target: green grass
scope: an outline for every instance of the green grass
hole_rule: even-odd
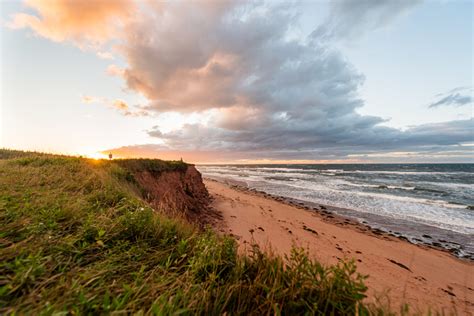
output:
[[[200,232],[190,224],[153,211],[140,197],[141,189],[133,179],[133,171],[145,169],[157,173],[167,170],[185,170],[186,163],[151,160],[96,161],[87,159],[0,150],[0,314],[71,315],[121,313],[125,314],[184,315],[256,314],[261,315],[333,314],[337,315],[379,313],[377,309],[368,309],[362,302],[366,289],[363,276],[359,275],[353,262],[343,262],[335,266],[324,266],[310,259],[302,249],[294,249],[288,258],[265,255],[255,246],[251,256],[240,256],[233,239],[218,236],[211,231]]]

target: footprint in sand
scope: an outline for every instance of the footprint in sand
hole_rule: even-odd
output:
[[[452,288],[449,287],[449,286],[447,287],[451,289],[451,290],[447,290],[443,288],[440,288],[441,290],[451,296],[456,297],[456,295],[452,292]]]
[[[410,268],[407,267],[407,266],[392,259],[387,259],[387,260],[396,265],[411,272],[412,272]]]
[[[305,225],[303,225],[303,229],[316,235],[318,235],[318,233],[314,230],[310,228]]]

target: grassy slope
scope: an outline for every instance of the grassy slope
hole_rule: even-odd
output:
[[[168,163],[155,160],[101,161],[0,150],[0,314],[14,313],[51,314],[60,311],[68,311],[73,314],[104,313],[115,311],[144,314],[221,314],[227,312],[233,314],[300,314],[304,313],[339,314],[368,313],[367,308],[361,303],[365,289],[362,276],[356,274],[354,263],[342,263],[338,266],[326,267],[308,259],[304,251],[295,249],[291,257],[284,260],[263,254],[256,248],[253,255],[246,257],[237,255],[235,242],[231,239],[219,237],[211,232],[198,232],[190,225],[154,212],[140,198],[139,190],[129,171],[135,168],[151,169],[155,172],[185,168],[184,163]]]

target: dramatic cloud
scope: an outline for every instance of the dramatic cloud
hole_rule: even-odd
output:
[[[36,12],[36,14],[19,13],[13,16],[13,20],[8,25],[13,28],[22,28],[29,27],[39,35],[58,42],[68,40],[70,40],[81,46],[85,46],[101,44],[117,35],[117,26],[123,23],[130,15],[134,9],[133,2],[126,0],[111,0],[89,1],[67,0],[28,0],[24,3]],[[103,53],[102,56],[110,57],[110,55]]]
[[[429,105],[430,108],[433,108],[443,106],[461,106],[465,105],[472,104],[473,101],[472,94],[474,90],[472,88],[464,87],[459,87],[449,91],[445,93],[439,94],[437,95],[438,99],[434,102]]]
[[[409,11],[421,2],[421,0],[390,0],[386,1],[380,0],[363,0],[353,1],[348,0],[344,1],[333,1],[330,16],[313,34],[313,39],[317,40],[350,39],[356,39],[362,36],[368,32],[385,26],[393,22],[395,19]]]
[[[457,145],[464,142],[472,141],[474,134],[474,123],[472,119],[420,125],[412,127],[403,132],[397,129],[373,125],[377,118],[364,117],[366,122],[359,120],[355,122],[346,121],[336,124],[330,122],[322,126],[299,128],[291,125],[277,124],[237,132],[232,130],[214,127],[208,127],[198,124],[186,124],[182,129],[168,133],[159,133],[155,130],[149,131],[149,135],[163,140],[171,148],[183,150],[230,150],[245,151],[262,150],[278,152],[287,151],[304,152],[305,156],[312,151],[318,153],[322,150],[328,150],[338,155],[345,155],[351,152],[358,152],[369,151],[374,149],[381,150],[405,149],[413,147],[441,145]]]
[[[127,90],[141,94],[149,101],[146,105],[133,110],[121,100],[107,100],[107,104],[125,115],[139,116],[149,114],[159,116],[166,112],[203,113],[210,119],[198,123],[188,124],[167,132],[157,127],[151,128],[147,133],[161,145],[133,146],[117,149],[115,153],[149,152],[192,153],[203,153],[202,156],[270,158],[268,159],[335,159],[355,154],[363,154],[439,146],[454,146],[473,140],[472,120],[466,120],[416,126],[405,131],[381,126],[384,120],[374,116],[360,115],[356,110],[364,105],[357,92],[365,79],[341,54],[334,43],[339,39],[356,37],[369,30],[382,27],[413,7],[418,1],[335,1],[328,19],[306,38],[295,39],[289,34],[298,23],[297,5],[288,4],[203,1],[193,2],[142,2],[134,6],[129,2],[93,2],[94,13],[88,13],[91,9],[86,3],[80,11],[72,2],[55,1],[52,9],[37,3],[32,5],[42,17],[29,16],[30,22],[21,24],[21,19],[16,21],[18,26],[29,26],[41,35],[56,40],[87,40],[101,42],[112,36],[115,43],[115,51],[123,57],[126,66],[110,65],[107,70],[109,74],[123,78]],[[460,96],[440,103],[459,104],[466,101]],[[64,27],[59,27],[63,18],[67,20]],[[117,23],[123,28],[117,34]],[[57,3],[67,4],[65,9]],[[81,19],[79,12],[85,12]],[[102,3],[97,9],[96,3]]]

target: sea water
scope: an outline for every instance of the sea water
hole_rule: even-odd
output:
[[[299,200],[303,202],[337,206],[336,213],[356,219],[369,225],[407,238],[414,243],[425,243],[448,248],[458,256],[474,259],[474,164],[314,164],[302,165],[229,165],[197,166],[203,176],[218,179],[228,179],[245,183],[247,187],[276,195]]]

